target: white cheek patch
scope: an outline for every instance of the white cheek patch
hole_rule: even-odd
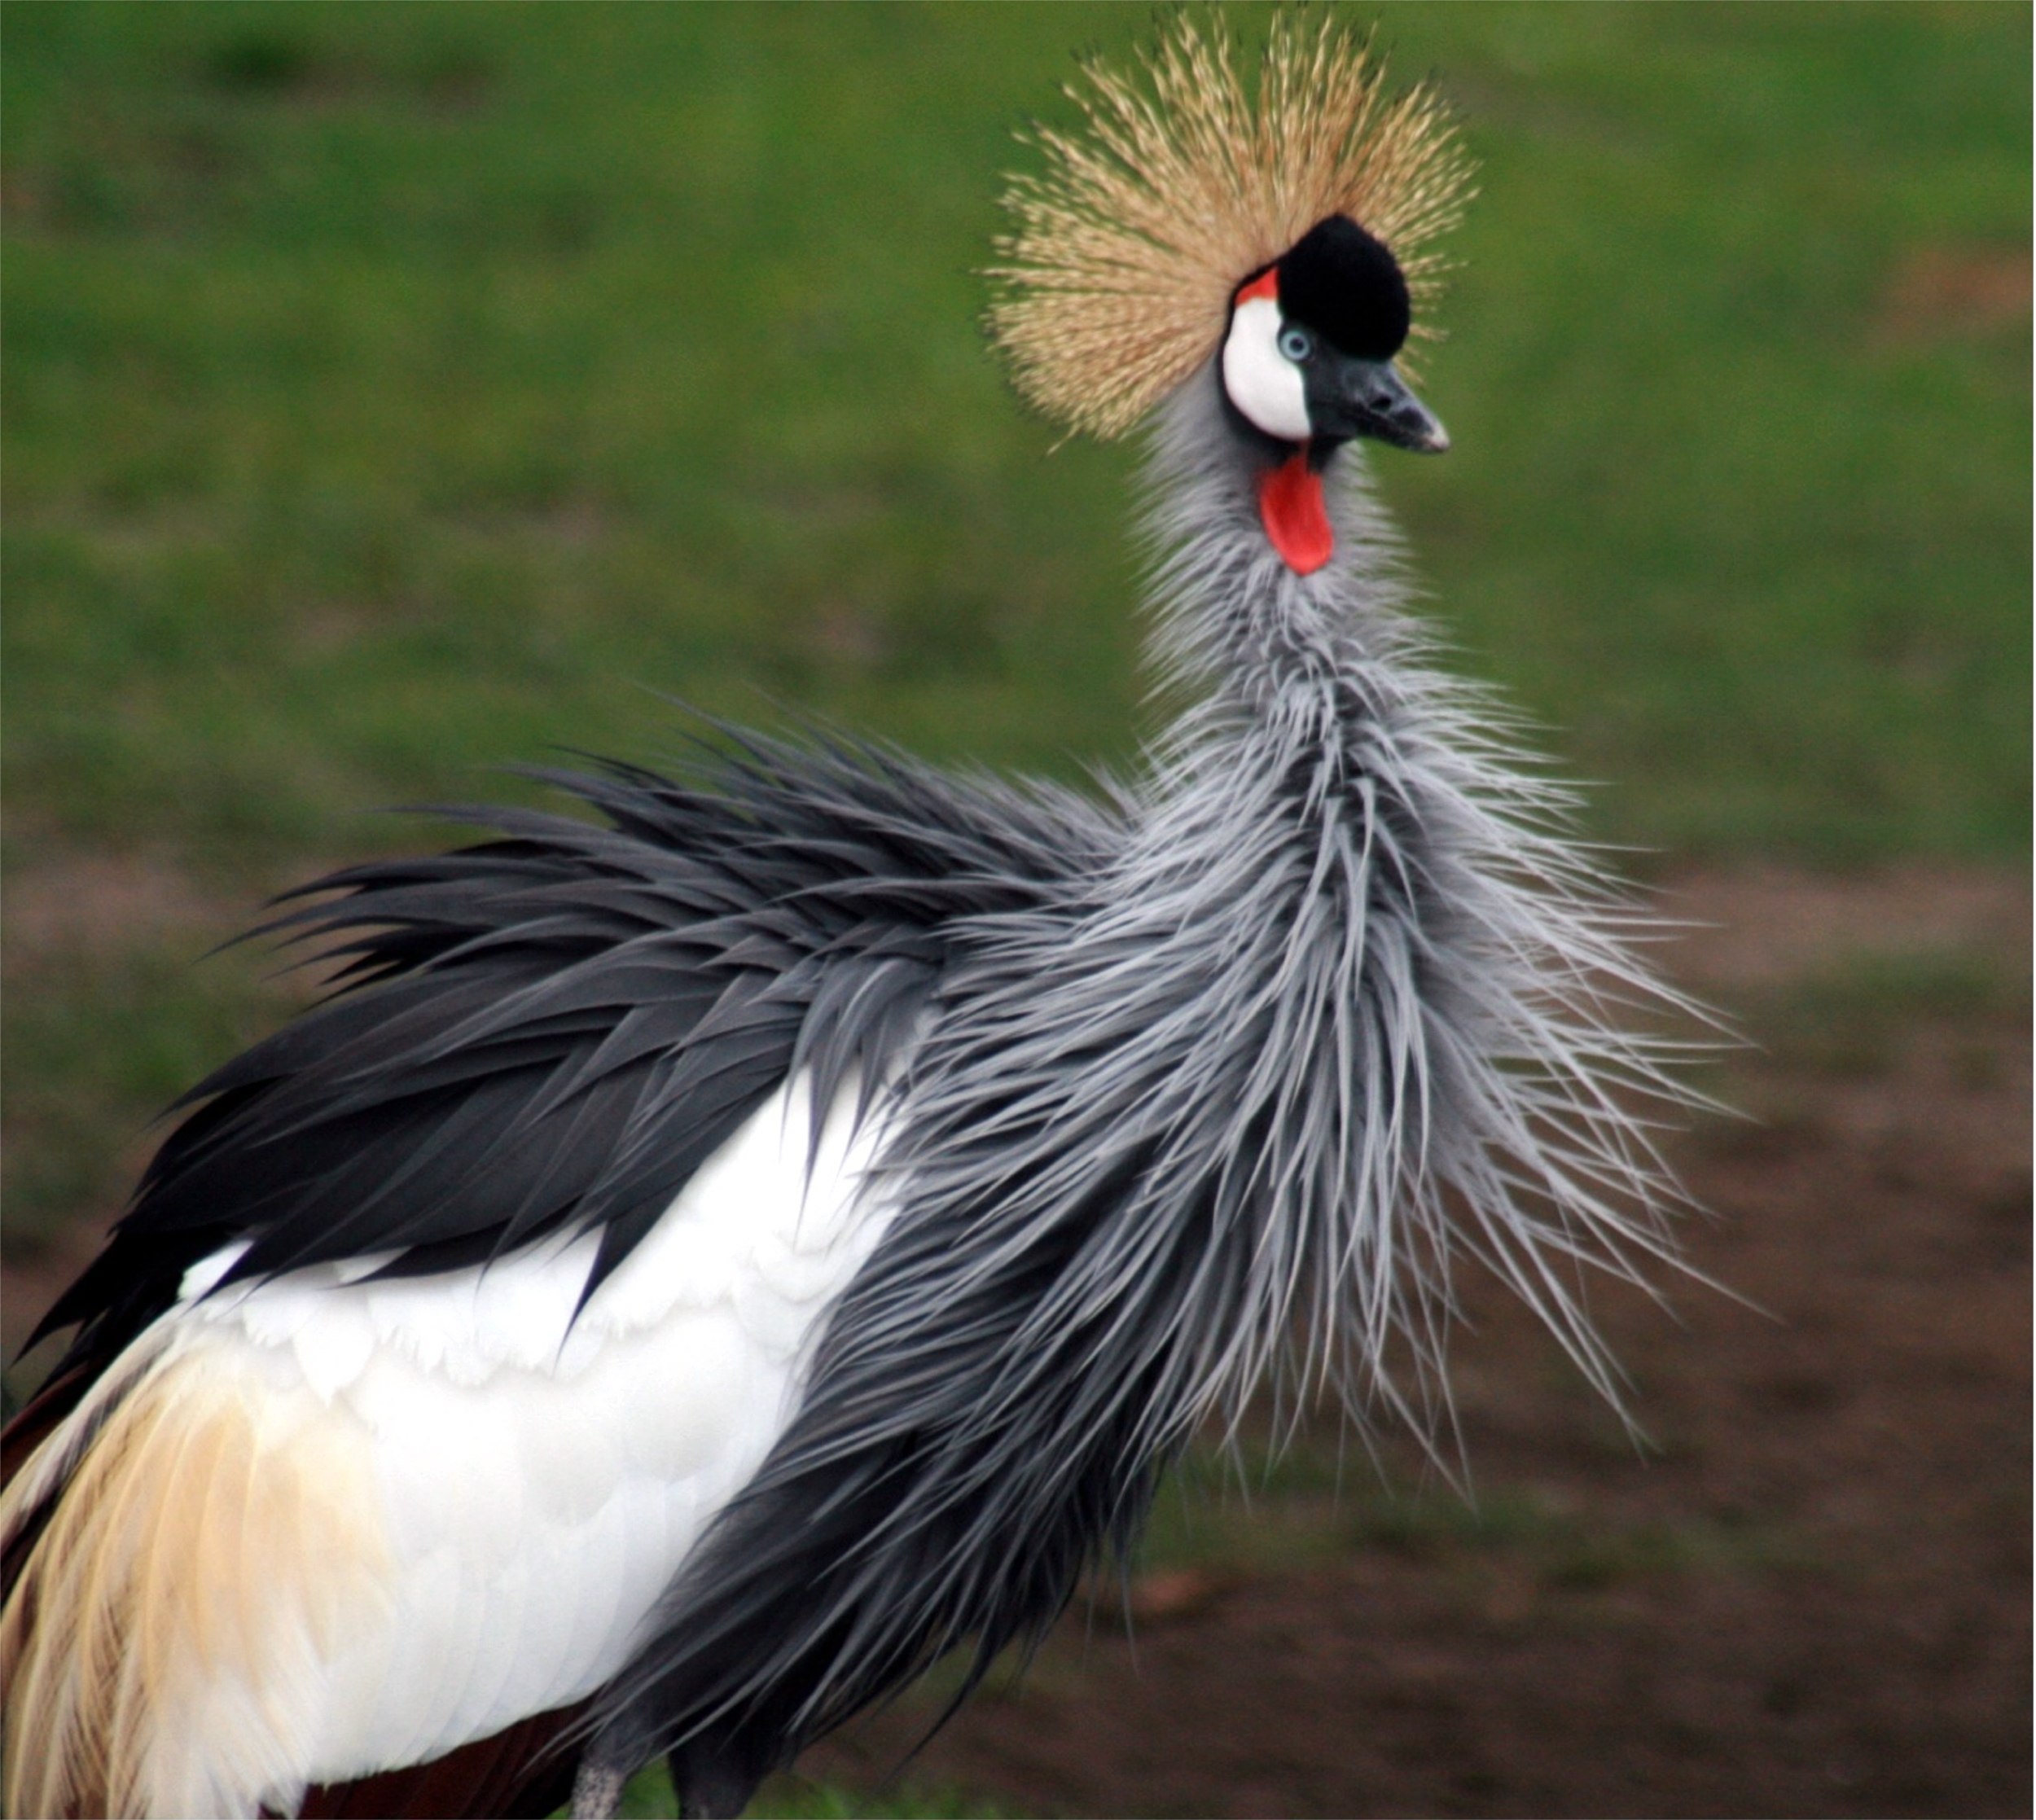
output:
[[[1233,404],[1252,423],[1268,435],[1288,441],[1305,442],[1311,436],[1302,377],[1298,369],[1278,351],[1277,341],[1283,322],[1276,300],[1262,296],[1237,304],[1222,353],[1222,374],[1226,390]]]

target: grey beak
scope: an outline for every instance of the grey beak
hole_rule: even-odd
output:
[[[1442,453],[1450,449],[1450,439],[1441,423],[1413,393],[1389,362],[1345,357],[1335,362],[1333,371],[1310,376],[1307,397],[1310,420],[1317,435],[1339,437],[1364,437],[1418,453]]]

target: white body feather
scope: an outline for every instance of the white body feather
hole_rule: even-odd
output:
[[[157,1638],[133,1788],[143,1813],[176,1814],[293,1812],[305,1787],[423,1761],[591,1692],[624,1664],[641,1620],[714,1515],[750,1478],[793,1412],[804,1361],[824,1316],[879,1236],[891,1210],[862,1184],[883,1134],[880,1115],[856,1124],[854,1081],[838,1095],[815,1156],[803,1074],[770,1099],[702,1169],[625,1262],[579,1307],[597,1237],[543,1243],[484,1267],[423,1278],[363,1282],[375,1260],[327,1265],[208,1296],[235,1254],[224,1252],[193,1268],[178,1304],[135,1344],[147,1372],[186,1407],[250,1410],[260,1438],[251,1451],[351,1508],[321,1514],[322,1559],[245,1563],[229,1583],[183,1589],[205,1619]],[[42,1480],[103,1400],[95,1394],[54,1437],[22,1480]],[[232,1625],[245,1648],[221,1651],[200,1634],[206,1623]],[[116,1367],[107,1386],[135,1385],[135,1372]],[[207,1502],[246,1488],[206,1486]]]

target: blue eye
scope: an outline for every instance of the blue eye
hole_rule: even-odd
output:
[[[1312,337],[1304,330],[1290,325],[1283,328],[1278,339],[1279,351],[1291,362],[1299,363],[1305,361],[1312,355],[1314,349]]]

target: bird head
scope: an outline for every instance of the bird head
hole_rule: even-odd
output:
[[[1269,540],[1289,568],[1305,576],[1328,562],[1334,542],[1319,477],[1339,448],[1359,437],[1424,453],[1446,450],[1450,439],[1404,376],[1409,342],[1434,335],[1424,314],[1437,296],[1443,262],[1428,244],[1456,221],[1469,192],[1470,166],[1439,99],[1424,86],[1393,96],[1370,45],[1325,15],[1274,14],[1253,71],[1220,24],[1175,15],[1131,72],[1091,64],[1070,95],[1084,114],[1082,130],[1035,129],[1046,169],[1013,178],[1003,200],[1015,225],[1000,240],[989,323],[1021,395],[1073,429],[1108,439],[1133,429],[1165,397],[1211,368]]]
[[[1277,442],[1323,451],[1354,437],[1367,437],[1411,450],[1442,453],[1450,445],[1441,425],[1415,395],[1392,364],[1406,340],[1412,318],[1408,284],[1389,248],[1346,215],[1323,217],[1279,260],[1241,283],[1233,296],[1221,355],[1222,384],[1227,402],[1254,430]]]

